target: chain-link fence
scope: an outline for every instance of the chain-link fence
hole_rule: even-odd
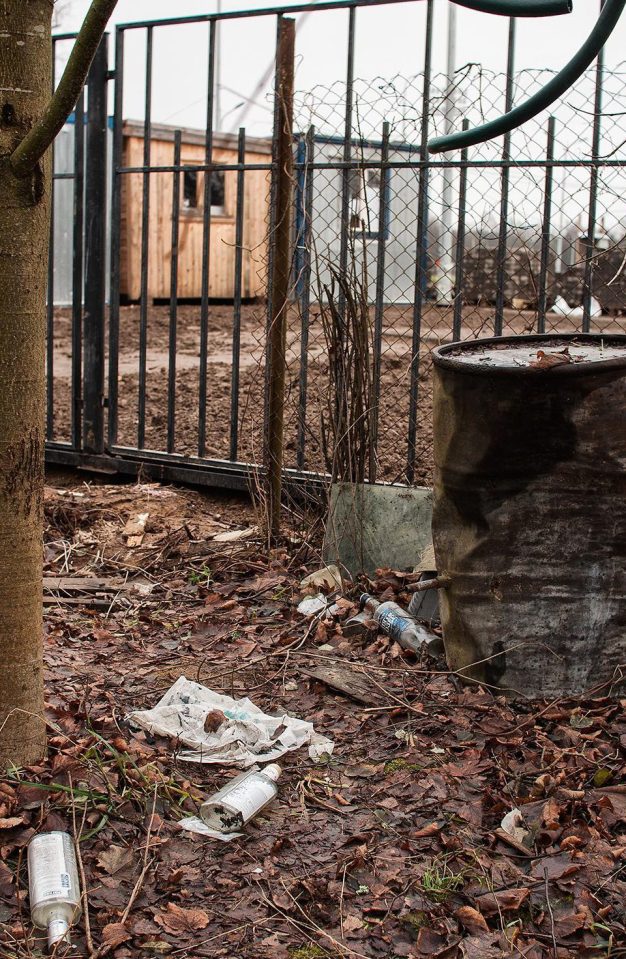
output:
[[[450,339],[531,332],[626,331],[626,174],[623,157],[623,116],[626,109],[626,73],[619,71],[603,76],[594,70],[585,74],[557,108],[554,117],[539,117],[503,140],[479,145],[447,157],[429,156],[422,150],[424,76],[360,81],[297,93],[295,106],[296,158],[294,213],[294,308],[290,326],[289,465],[310,469],[329,469],[327,395],[338,386],[331,367],[337,353],[325,321],[330,296],[343,309],[346,301],[338,285],[342,276],[367,314],[370,411],[367,429],[368,478],[428,483],[431,475],[431,350]],[[467,122],[471,127],[504,110],[508,78],[471,63],[457,71],[451,84],[445,77],[433,77],[426,95],[429,138]],[[549,70],[516,73],[510,90],[515,102],[527,98],[551,77]],[[602,80],[602,116],[593,111]],[[348,102],[351,110],[350,137],[345,124]],[[357,430],[347,419],[344,428]]]
[[[87,99],[85,128],[105,129],[106,83],[115,78],[107,136],[112,142],[109,189],[92,188],[94,170],[100,177],[106,149],[83,143],[83,101],[57,146],[54,225],[48,305],[48,453],[60,462],[82,462],[87,454],[115,460],[117,469],[149,469],[161,475],[245,488],[252,468],[269,462],[267,442],[273,411],[267,408],[274,368],[268,360],[268,314],[286,321],[283,464],[301,481],[316,473],[345,479],[430,483],[432,471],[432,349],[446,340],[537,331],[624,331],[626,302],[626,69],[604,70],[601,58],[554,107],[554,117],[541,116],[499,140],[447,155],[428,156],[427,141],[436,135],[493,118],[532,95],[554,75],[549,70],[514,71],[515,21],[510,21],[507,73],[492,73],[471,62],[448,77],[431,74],[434,0],[425,3],[424,71],[415,77],[354,78],[359,7],[385,6],[384,0],[337,0],[331,12],[347,25],[345,80],[295,91],[290,135],[293,145],[291,243],[286,255],[291,277],[287,306],[276,312],[266,300],[276,262],[276,188],[283,171],[272,137],[214,130],[217,25],[246,28],[266,18],[294,26],[289,7],[123,24],[116,28],[114,72],[101,71],[95,97]],[[165,40],[182,31],[206,44],[206,60],[197,66],[206,108],[205,127],[183,127],[160,120],[157,92],[172,73]],[[108,223],[110,272],[108,285],[82,282],[89,223]],[[124,84],[124,67],[138,65],[144,81]],[[88,287],[98,313],[85,320]],[[276,117],[277,90],[266,98]],[[311,5],[305,13],[322,18],[324,11]],[[85,422],[97,423],[95,443]],[[108,318],[102,302],[110,294]]]

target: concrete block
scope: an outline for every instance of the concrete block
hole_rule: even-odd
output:
[[[329,515],[323,549],[323,562],[336,564],[352,576],[360,573],[373,574],[377,568],[413,569],[431,540],[432,490],[425,488],[411,488],[393,485],[336,483],[331,488]]]

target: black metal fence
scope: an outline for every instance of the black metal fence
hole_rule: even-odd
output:
[[[86,98],[76,109],[72,170],[56,175],[73,181],[73,300],[70,314],[55,308],[53,285],[48,304],[48,451],[50,460],[242,488],[263,459],[267,368],[268,308],[266,293],[276,254],[272,201],[281,172],[272,136],[228,135],[215,128],[217,30],[271,25],[298,13],[345,18],[346,51],[344,81],[294,92],[290,305],[286,306],[284,463],[289,475],[299,481],[332,470],[333,434],[328,401],[342,377],[332,365],[343,347],[340,319],[353,312],[363,325],[367,408],[367,478],[410,483],[431,481],[431,349],[445,340],[536,331],[609,331],[626,329],[626,158],[621,127],[626,97],[626,73],[605,70],[602,57],[553,111],[500,140],[444,157],[428,157],[425,144],[435,134],[499,114],[544,83],[549,71],[515,71],[516,21],[510,20],[506,73],[494,74],[468,63],[449,77],[432,74],[434,0],[387,0],[426,7],[423,69],[418,76],[360,80],[355,74],[359,18],[384,0],[347,1],[130,24],[116,28],[114,69],[107,73],[106,46],[92,69]],[[155,94],[168,70],[159,36],[191,29],[201,31],[206,49],[203,129],[163,123],[155,111]],[[139,123],[133,123],[124,80],[129,48],[136,63],[138,40],[145,69]],[[112,199],[108,205],[104,164],[107,131],[106,84],[113,79]],[[104,235],[110,235],[110,303],[105,316]],[[51,285],[60,233],[57,221],[51,258]]]

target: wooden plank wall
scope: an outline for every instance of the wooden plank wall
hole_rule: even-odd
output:
[[[244,298],[264,296],[266,291],[268,214],[270,185],[270,171],[246,171],[244,191],[244,242],[242,292]],[[149,255],[148,289],[150,299],[170,299],[171,235],[173,173],[150,173]],[[234,294],[235,222],[237,195],[237,172],[225,172],[225,193],[224,214],[211,216],[209,268],[209,294],[211,298],[232,299]],[[121,229],[121,293],[132,301],[140,298],[142,200],[143,174],[123,174]],[[198,207],[183,209],[183,177],[181,173],[178,298],[200,298],[202,290],[202,253],[204,173],[198,174]],[[159,139],[154,135],[151,146],[151,166],[173,165],[173,142]],[[141,166],[143,162],[143,138],[127,135],[124,139],[124,166]],[[182,141],[181,163],[204,163],[203,145]],[[236,149],[215,147],[213,151],[214,162],[236,164]],[[267,163],[271,160],[268,153],[246,152],[246,163]]]

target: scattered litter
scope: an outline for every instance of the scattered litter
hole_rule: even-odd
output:
[[[209,838],[213,838],[223,842],[229,842],[244,835],[242,832],[235,832],[225,833],[215,829],[210,828],[202,819],[196,816],[190,816],[179,821],[178,825],[186,831],[195,833]]]
[[[423,652],[434,654],[440,650],[442,641],[438,635],[425,627],[420,625],[397,603],[390,601],[381,603],[369,594],[365,593],[361,597],[361,605],[371,612],[373,618],[381,630],[388,635],[402,647],[419,655]]]
[[[263,809],[278,794],[276,783],[281,774],[281,768],[276,764],[270,764],[262,770],[256,766],[232,779],[209,799],[202,804],[200,810],[200,817],[188,817],[180,821],[179,825],[185,830],[226,842],[244,835],[240,829]]]
[[[331,564],[306,576],[301,582],[300,587],[303,592],[319,592],[320,589],[325,589],[329,592],[335,592],[342,589],[343,584],[341,574],[337,566],[333,564]]]
[[[581,319],[584,315],[584,311],[582,306],[570,307],[569,303],[561,296],[557,296],[554,304],[550,312],[554,313],[574,319]],[[602,315],[602,309],[597,299],[592,296],[590,300],[590,317],[597,317]]]
[[[313,617],[318,615],[326,610],[328,606],[327,599],[322,593],[319,593],[315,596],[306,598],[299,603],[297,610],[300,614],[309,617]]]
[[[230,543],[237,542],[254,537],[259,531],[258,525],[238,530],[229,530],[215,534],[212,538],[213,541],[219,543]]]
[[[341,627],[342,635],[348,639],[363,637],[377,628],[369,612],[363,611],[348,619]]]
[[[209,799],[200,806],[200,817],[209,828],[228,833],[239,830],[276,797],[278,791],[277,783],[282,771],[278,764],[272,763],[261,770],[257,767],[233,778]]]
[[[261,760],[266,761],[276,759],[288,752],[309,744],[309,757],[316,762],[324,753],[332,754],[334,742],[315,732],[312,723],[286,715],[276,717],[265,714],[247,698],[235,700],[181,676],[152,709],[132,712],[128,717],[131,724],[155,734],[173,738],[189,749],[178,754],[181,760],[213,764],[235,765],[245,769]],[[220,710],[227,719],[216,729],[205,730],[205,724],[208,714]]]
[[[518,843],[524,845],[529,833],[525,826],[523,816],[519,808],[514,808],[503,817],[500,828]]]
[[[138,513],[134,519],[129,519],[126,523],[121,535],[126,539],[126,543],[129,548],[135,548],[141,545],[146,531],[146,524],[149,516],[148,512]]]
[[[70,835],[59,830],[37,834],[29,843],[28,855],[29,898],[33,924],[38,928],[47,930],[49,950],[55,954],[59,945],[68,942],[70,928],[81,913],[81,896],[74,843]]]

